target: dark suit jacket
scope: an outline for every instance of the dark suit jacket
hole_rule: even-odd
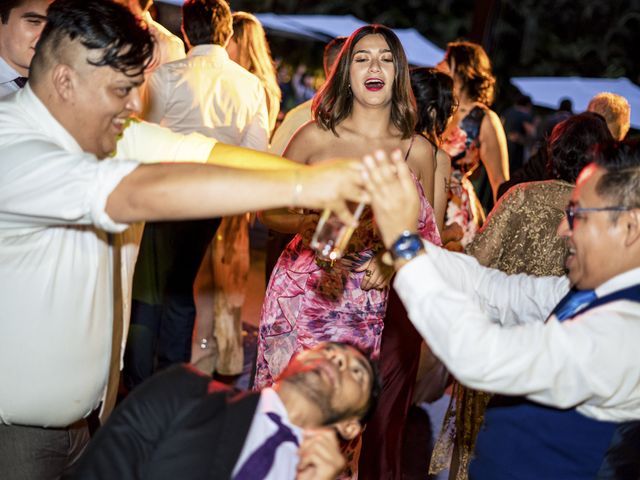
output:
[[[71,479],[221,479],[229,479],[244,444],[260,396],[256,393],[240,394],[212,381],[210,377],[204,376],[186,366],[178,365],[152,377],[126,398],[92,440],[72,475]]]

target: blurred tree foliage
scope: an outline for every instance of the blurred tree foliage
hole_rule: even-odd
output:
[[[492,27],[488,49],[501,85],[505,86],[511,76],[574,75],[600,77],[626,76],[636,83],[640,83],[640,0],[494,0],[496,4],[495,20]],[[375,0],[231,0],[232,9],[258,12],[337,14],[351,14],[365,21],[382,23],[395,28],[413,27],[443,49],[449,41],[470,36],[475,4],[474,0],[407,0],[396,2]]]

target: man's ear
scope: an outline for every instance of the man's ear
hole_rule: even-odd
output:
[[[640,241],[640,211],[637,209],[632,209],[627,212],[625,223],[626,228],[625,241],[625,246],[630,246]]]
[[[77,73],[68,65],[59,62],[52,70],[51,75],[53,86],[59,97],[66,101],[70,101],[73,97],[75,92],[75,85]]]
[[[357,436],[362,430],[362,426],[359,420],[355,418],[351,418],[338,422],[333,425],[341,437],[347,440],[351,440]]]

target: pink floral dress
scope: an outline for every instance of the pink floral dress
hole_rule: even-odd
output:
[[[469,178],[480,164],[479,150],[480,146],[479,138],[480,126],[486,111],[480,107],[474,107],[468,115],[443,140],[442,148],[451,158],[452,162],[449,195],[445,220],[445,224],[457,223],[462,227],[464,235],[461,241],[462,246],[466,247],[473,239],[479,227],[485,221],[485,213],[477,197],[473,186]]]
[[[362,290],[360,286],[365,272],[355,272],[354,269],[366,262],[383,248],[375,227],[371,210],[366,208],[359,225],[353,235],[344,257],[332,266],[319,265],[306,239],[298,235],[291,241],[277,262],[268,285],[260,319],[256,373],[254,388],[261,388],[271,385],[286,366],[294,353],[311,347],[322,341],[342,341],[357,345],[374,360],[379,354],[388,290]],[[419,231],[422,237],[437,244],[441,243],[431,206],[426,199],[420,182],[414,177],[421,200],[421,213],[419,221]]]

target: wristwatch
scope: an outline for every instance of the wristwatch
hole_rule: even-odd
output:
[[[389,250],[394,261],[395,260],[401,259],[410,260],[425,250],[421,237],[419,235],[408,230],[405,230],[395,241],[392,245]]]

